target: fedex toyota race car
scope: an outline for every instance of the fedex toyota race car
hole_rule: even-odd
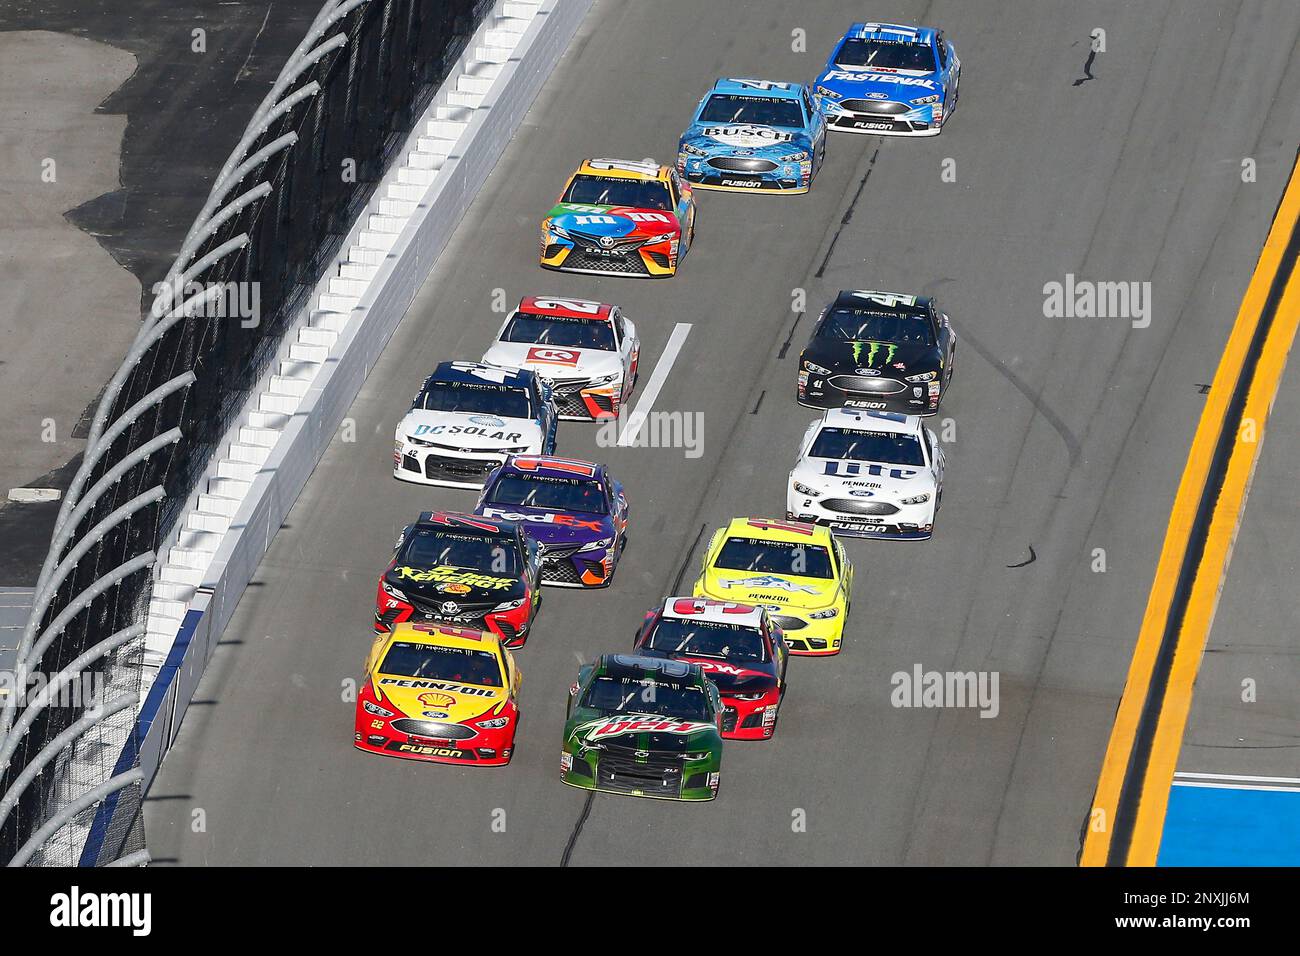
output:
[[[521,676],[512,656],[495,635],[471,629],[432,624],[402,624],[375,639],[365,665],[365,677],[357,702],[355,714],[355,747],[364,751],[430,762],[500,766],[510,763],[518,719],[517,701]]]
[[[957,103],[960,63],[952,43],[941,32],[930,28],[872,22],[855,24],[841,37],[814,87],[830,128],[843,131],[892,135],[931,136],[941,132]]]
[[[691,597],[668,597],[661,607],[649,611],[635,641],[636,654],[651,657],[661,656],[696,663],[719,688],[723,704],[722,737],[729,739],[769,739],[775,731],[779,707],[785,692],[785,674],[789,653],[781,632],[763,607]]]
[[[518,523],[446,512],[425,512],[402,532],[394,547],[394,556],[380,578],[377,594],[374,630],[386,634],[397,625],[410,622],[437,622],[489,631],[510,647],[523,646],[540,603],[540,553],[537,544]]]
[[[395,430],[394,474],[398,479],[432,485],[479,488],[487,474],[513,453],[549,454],[554,451],[558,417],[549,386],[532,371],[500,368],[468,362],[442,362],[424,384]]]
[[[475,513],[487,518],[516,522],[526,527],[537,544],[541,560],[541,583],[567,587],[606,587],[611,583],[626,540],[628,508],[622,485],[610,476],[603,465],[561,458],[532,456],[512,456],[488,477]]]
[[[726,602],[742,602],[767,608],[793,654],[829,656],[839,653],[850,602],[853,567],[839,541],[825,528],[809,523],[761,518],[736,518],[713,535],[704,558],[700,579],[695,582],[693,594]]]
[[[787,496],[787,517],[829,527],[835,534],[860,537],[889,537],[917,540],[929,539],[942,495],[945,456],[934,435],[917,416],[841,409],[828,411],[809,427],[801,443],[799,456],[790,475]]]
[[[801,405],[818,408],[846,407],[925,415],[935,415],[952,379],[957,340],[948,316],[939,310],[933,298],[865,290],[841,292],[819,319],[800,357],[796,398]]]
[[[586,159],[569,180],[558,201],[542,223],[540,264],[547,269],[594,274],[615,274],[645,278],[674,276],[681,258],[686,254],[694,236],[695,202],[689,185],[681,180],[676,169],[654,163],[611,159]]]
[[[579,299],[551,297],[523,297],[517,309],[510,314],[482,360],[487,365],[530,369],[550,383],[560,419],[588,421],[617,417],[621,405],[630,398],[637,376],[640,345],[635,326],[617,306]]]
[[[688,801],[712,800],[717,794],[722,754],[721,720],[722,704],[718,689],[698,665],[659,658],[608,654],[581,668],[570,690],[561,761],[561,781],[578,788],[647,797]]]
[[[679,140],[678,169],[687,180],[702,188],[735,191],[805,193],[824,159],[826,119],[802,84],[745,79],[719,79],[699,104],[691,124]]]

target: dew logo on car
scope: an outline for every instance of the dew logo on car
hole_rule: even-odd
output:
[[[658,716],[628,715],[615,718],[602,718],[590,722],[577,728],[575,734],[589,740],[594,740],[639,733],[651,733],[688,734],[703,730],[714,729],[712,724],[677,720]]]
[[[485,516],[512,521],[524,521],[549,524],[598,532],[602,531],[602,524],[598,521],[584,520],[570,514],[560,513],[550,513],[534,514],[508,511],[504,509],[486,507],[482,509]]]
[[[733,677],[765,677],[770,676],[762,672],[717,661],[699,660],[695,662],[707,673],[716,673]]]
[[[399,579],[421,584],[427,583],[460,584],[490,590],[506,590],[516,585],[516,579],[491,576],[454,566],[440,565],[430,569],[399,566],[392,571]]]
[[[525,362],[545,364],[552,364],[570,366],[576,366],[581,358],[579,351],[569,349],[546,347],[531,347],[525,355]]]

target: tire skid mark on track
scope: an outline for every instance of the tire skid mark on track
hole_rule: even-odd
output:
[[[815,278],[819,279],[823,278],[828,264],[844,227],[851,222],[857,203],[862,195],[880,152],[878,145],[873,152],[868,164],[868,168],[860,180],[853,197],[840,220],[839,226],[834,235],[819,267],[814,274]]]

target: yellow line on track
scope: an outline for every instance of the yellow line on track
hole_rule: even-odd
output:
[[[1156,862],[1172,778],[1190,707],[1193,688],[1263,438],[1265,425],[1300,321],[1300,269],[1294,270],[1273,313],[1273,319],[1249,383],[1241,380],[1279,272],[1286,261],[1300,214],[1300,166],[1294,168],[1221,358],[1182,474],[1131,664],[1099,778],[1080,859],[1081,866],[1121,865],[1152,866]],[[1198,519],[1215,490],[1210,481],[1219,482],[1218,494],[1183,613],[1166,679],[1156,685],[1159,661],[1176,600],[1179,580]],[[1211,474],[1235,393],[1245,386],[1248,390],[1226,470]],[[1111,845],[1123,812],[1133,814],[1127,849]],[[1160,708],[1143,761],[1142,718],[1154,705]],[[1140,774],[1140,792],[1135,810],[1120,800],[1126,788],[1138,784]],[[1149,703],[1152,691],[1162,695]]]

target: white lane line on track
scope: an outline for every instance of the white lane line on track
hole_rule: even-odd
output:
[[[635,442],[653,406],[654,402],[663,386],[680,351],[692,327],[690,323],[677,323],[674,328],[655,368],[635,407],[629,416],[617,442],[618,446],[627,447]]]
[[[1206,773],[1184,772],[1175,772],[1174,786],[1194,787],[1286,791],[1294,792],[1300,789],[1300,778]]]

